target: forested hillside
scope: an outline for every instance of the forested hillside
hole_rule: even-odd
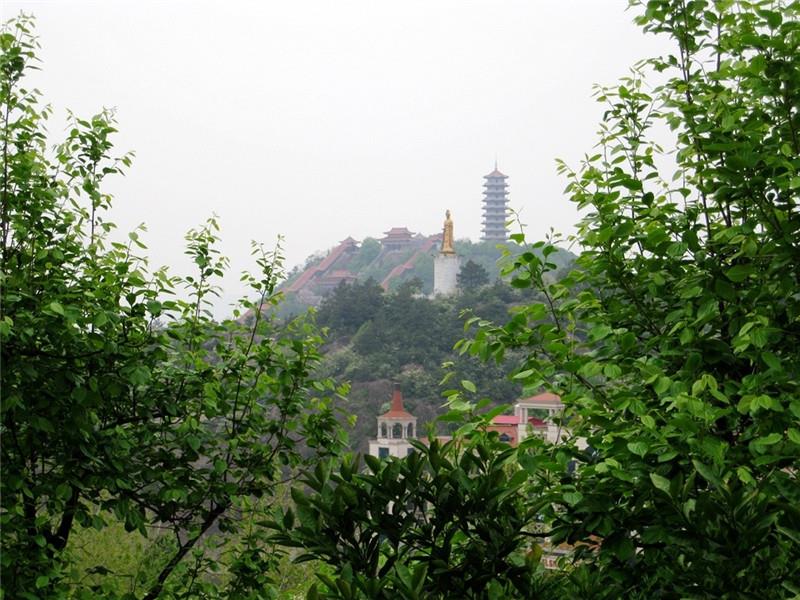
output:
[[[375,435],[375,417],[387,409],[393,380],[399,382],[409,410],[420,419],[421,431],[435,416],[444,412],[441,381],[448,369],[455,371],[456,380],[467,379],[475,383],[479,393],[491,400],[492,404],[510,403],[521,396],[522,386],[510,380],[507,366],[495,363],[483,364],[475,357],[463,356],[452,348],[465,335],[464,324],[467,317],[476,316],[494,322],[504,322],[515,307],[534,299],[530,290],[519,290],[498,279],[492,284],[481,283],[489,280],[489,273],[475,263],[468,262],[462,267],[460,292],[451,297],[431,298],[422,294],[420,280],[416,278],[405,282],[395,292],[386,292],[373,279],[339,286],[323,300],[317,315],[317,323],[329,329],[321,367],[325,376],[351,382],[352,388],[343,410],[358,417],[350,437],[353,450],[366,450],[365,441]]]

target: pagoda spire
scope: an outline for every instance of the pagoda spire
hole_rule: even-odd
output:
[[[391,411],[402,412],[406,412],[404,406],[402,394],[399,383],[394,383],[392,401],[391,407]]]
[[[483,230],[482,241],[505,242],[507,238],[506,223],[508,216],[508,186],[506,182],[507,176],[499,171],[497,161],[495,157],[494,171],[485,176],[483,206]]]

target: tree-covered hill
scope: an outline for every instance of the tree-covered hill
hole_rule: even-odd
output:
[[[303,265],[294,267],[280,288],[285,296],[285,301],[281,307],[281,314],[285,316],[304,312],[308,307],[317,306],[341,283],[365,282],[371,280],[385,291],[395,292],[405,283],[416,279],[420,282],[419,293],[431,294],[433,290],[434,258],[439,250],[440,234],[428,236],[413,234],[402,228],[408,237],[400,243],[391,244],[369,236],[360,242],[348,237],[323,255],[309,256]],[[463,238],[454,244],[462,266],[471,263],[486,269],[489,284],[499,278],[499,262],[503,248],[494,242],[474,242]],[[574,259],[574,255],[563,249],[549,259],[560,267]],[[522,250],[513,243],[505,244],[513,257]]]
[[[512,402],[522,394],[522,387],[508,379],[508,369],[498,364],[482,364],[476,358],[461,355],[452,348],[464,335],[464,321],[474,315],[495,322],[504,321],[514,307],[530,300],[530,291],[520,291],[497,279],[493,284],[461,289],[455,296],[431,298],[421,293],[422,286],[418,278],[404,282],[396,291],[386,292],[374,279],[337,286],[322,302],[317,313],[317,323],[329,329],[322,367],[323,375],[349,381],[353,387],[343,410],[357,418],[351,434],[351,448],[365,451],[367,440],[375,435],[375,418],[387,409],[393,380],[399,382],[409,410],[419,418],[420,432],[439,414],[444,413],[441,380],[449,369],[455,370],[456,380],[467,379],[474,382],[479,392],[495,404]],[[462,274],[470,271],[462,267]]]

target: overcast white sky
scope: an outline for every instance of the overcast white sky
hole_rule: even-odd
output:
[[[612,83],[638,59],[665,51],[668,41],[640,33],[625,0],[402,0],[327,0],[191,2],[119,1],[2,1],[3,21],[23,10],[36,15],[44,69],[33,78],[57,113],[50,128],[54,143],[62,134],[65,109],[88,117],[104,106],[118,109],[117,149],[137,152],[131,171],[108,186],[117,198],[111,219],[126,231],[145,221],[152,262],[184,272],[183,233],[216,212],[223,228],[222,251],[231,258],[233,275],[225,281],[225,303],[239,296],[238,272],[253,265],[249,257],[251,238],[271,243],[283,233],[288,268],[317,251],[324,251],[349,235],[361,240],[400,225],[427,234],[440,230],[446,207],[453,212],[456,238],[480,238],[482,176],[492,170],[495,157],[509,178],[511,206],[521,210],[532,237],[540,237],[551,227],[569,233],[577,215],[562,193],[565,183],[555,172],[556,156],[575,164],[593,145],[602,108],[591,99],[592,83]]]

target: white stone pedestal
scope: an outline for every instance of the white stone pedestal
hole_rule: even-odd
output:
[[[434,260],[434,296],[439,295],[445,296],[455,294],[457,287],[457,276],[459,272],[460,263],[458,255],[439,253]]]

